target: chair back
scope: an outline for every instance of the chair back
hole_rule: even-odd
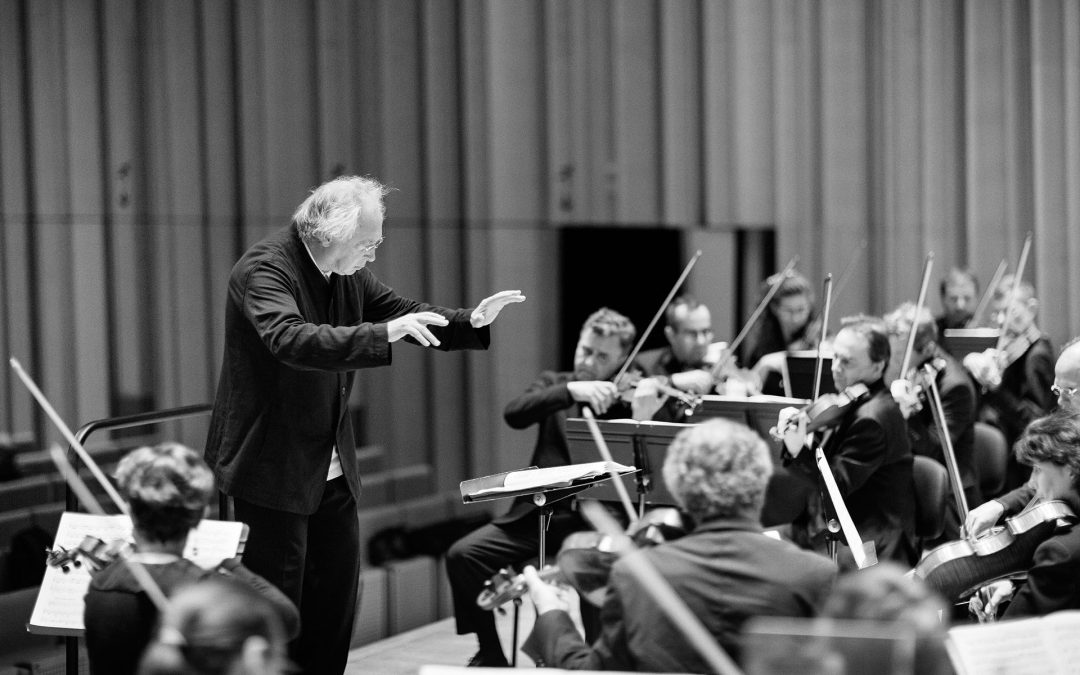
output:
[[[913,474],[916,503],[916,535],[922,540],[933,540],[939,538],[944,531],[947,500],[950,495],[948,473],[945,467],[933,459],[922,456],[914,456]]]
[[[976,468],[980,491],[984,499],[988,500],[1000,495],[1004,489],[1009,448],[1004,433],[999,429],[985,422],[977,421],[974,425],[974,448]]]

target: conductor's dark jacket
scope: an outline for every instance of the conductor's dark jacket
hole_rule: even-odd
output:
[[[292,225],[253,245],[231,270],[226,310],[224,358],[205,451],[206,458],[222,492],[261,506],[299,514],[313,514],[320,502],[335,445],[349,489],[357,499],[360,491],[353,432],[347,407],[356,369],[390,365],[392,354],[385,322],[406,314],[424,311],[436,312],[450,319],[447,327],[428,326],[440,341],[440,350],[488,347],[489,329],[471,327],[469,309],[449,310],[400,297],[365,268],[348,276],[333,275],[326,281]]]

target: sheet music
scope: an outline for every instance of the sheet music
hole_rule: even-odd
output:
[[[490,488],[486,490],[478,491],[474,496],[512,492],[536,488],[549,487],[570,486],[573,481],[607,475],[607,465],[604,461],[511,472],[506,476],[503,486]],[[617,473],[633,472],[635,468],[612,462]]]
[[[78,567],[68,564],[69,572],[65,573],[58,567],[47,566],[40,590],[28,626],[29,631],[36,633],[63,635],[81,635],[84,629],[83,620],[84,598],[90,582],[88,567],[85,563]],[[239,547],[243,523],[227,521],[202,520],[189,537],[184,556],[204,568],[211,569],[225,559],[234,557]],[[133,543],[131,519],[125,515],[102,516],[80,513],[66,512],[61,515],[54,546],[69,549],[77,546],[90,534],[108,543],[120,539]]]

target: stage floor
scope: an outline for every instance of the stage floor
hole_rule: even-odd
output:
[[[350,675],[372,674],[385,675],[418,675],[421,665],[464,666],[477,650],[475,635],[456,635],[454,618],[448,618],[354,649],[350,653],[346,673]],[[522,642],[531,629],[535,616],[532,606],[526,596],[521,607],[519,635]],[[504,645],[508,644],[512,636],[512,610],[503,615],[496,613],[496,623]],[[519,651],[517,668],[535,668],[531,659]]]

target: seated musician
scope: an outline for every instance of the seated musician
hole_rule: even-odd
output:
[[[1080,411],[1080,336],[1069,341],[1062,350],[1056,362],[1054,371],[1055,375],[1051,393],[1056,396],[1058,409]],[[965,523],[965,529],[969,535],[976,536],[995,524],[1006,513],[1017,513],[1035,497],[1035,490],[1029,482],[1010,492],[971,510]]]
[[[858,316],[846,319],[835,338],[832,376],[838,392],[857,384],[867,385],[870,395],[847,406],[835,426],[822,432],[816,440],[821,444],[840,493],[862,540],[874,542],[878,560],[892,560],[911,566],[917,559],[914,530],[915,512],[911,452],[903,415],[884,383],[883,376],[890,357],[890,345],[884,324],[875,317]],[[787,407],[780,414],[777,427],[783,434],[785,464],[793,473],[816,485],[822,480],[812,448],[807,447],[807,414]],[[825,550],[826,524],[836,516],[832,503],[811,496],[806,510],[792,525],[792,537],[803,546]],[[838,560],[841,570],[853,568],[855,562],[848,547],[840,547]]]
[[[961,364],[938,346],[935,320],[925,308],[920,312],[907,374],[900,373],[915,314],[915,304],[908,301],[883,318],[889,335],[892,354],[886,380],[906,420],[913,454],[927,456],[947,467],[941,430],[936,425],[927,384],[927,365],[935,373],[933,379],[940,397],[944,421],[955,456],[967,505],[972,506],[982,503],[975,460],[974,427],[976,408],[976,394],[973,383]],[[950,498],[943,541],[958,539],[960,524],[955,500]]]
[[[753,615],[812,617],[824,601],[835,578],[837,568],[827,559],[762,534],[759,518],[772,465],[769,448],[758,435],[746,427],[727,420],[715,419],[680,431],[668,449],[662,475],[670,493],[696,524],[688,535],[641,552],[728,653],[736,660],[740,659],[739,636],[743,623]],[[614,564],[603,609],[601,635],[590,647],[577,632],[556,589],[540,580],[532,566],[525,569],[530,595],[539,617],[523,649],[539,663],[564,669],[669,672],[706,672],[710,669],[621,560]]]
[[[588,405],[598,417],[631,417],[631,412],[611,378],[618,372],[634,342],[636,330],[628,318],[612,310],[603,308],[589,316],[582,328],[574,355],[574,370],[570,372],[545,371],[518,397],[507,404],[504,413],[505,422],[517,430],[537,425],[537,440],[529,465],[543,468],[568,464],[570,460],[566,430],[566,417],[580,415],[581,406]],[[447,571],[453,595],[458,634],[476,633],[480,648],[468,665],[497,667],[508,665],[500,643],[492,613],[478,607],[476,601],[485,581],[501,568],[536,558],[539,548],[537,508],[529,498],[516,499],[507,513],[460,539],[450,548],[446,559]],[[555,504],[545,539],[548,550],[556,551],[567,534],[588,528],[572,507],[572,500],[561,500]]]
[[[996,323],[1003,328],[1002,349],[970,354],[963,361],[983,392],[978,414],[980,419],[1001,429],[1010,448],[1028,423],[1046,414],[1053,405],[1050,389],[1053,378],[1053,347],[1035,324],[1039,304],[1032,284],[1022,281],[1012,291],[1012,276],[1007,276],[994,292],[992,306]],[[1010,460],[1005,484],[1007,489],[1019,486],[1026,480],[1029,469]]]
[[[219,575],[231,576],[255,588],[275,606],[291,638],[299,632],[299,615],[293,603],[270,583],[246,569],[236,558],[223,561],[215,570],[205,570],[182,556],[190,532],[201,520],[214,489],[212,474],[198,453],[178,443],[165,443],[152,447],[141,447],[127,454],[119,463],[116,473],[119,492],[128,502],[133,523],[134,551],[128,558],[141,564],[167,597],[184,585]],[[102,675],[134,673],[157,619],[157,609],[123,560],[117,559],[93,575],[86,597],[84,618],[86,644],[91,672]]]
[[[145,651],[139,669],[140,675],[278,675],[286,672],[286,633],[279,614],[272,604],[245,584],[226,578],[208,578],[183,588],[174,595],[162,616],[155,640]]]
[[[785,368],[784,361],[788,352],[815,348],[820,340],[821,324],[815,305],[814,291],[808,280],[800,274],[794,273],[784,278],[761,318],[752,329],[743,345],[741,362],[755,372],[762,381],[761,390],[764,394],[783,395],[782,374]],[[767,282],[763,289],[763,298],[769,291],[771,286]]]
[[[996,582],[984,588],[971,599],[969,607],[980,620],[993,620],[1003,602],[1011,600],[1002,617],[1007,619],[1028,616],[1039,616],[1060,610],[1080,609],[1080,527],[1076,526],[1077,517],[1059,520],[1052,534],[1036,548],[1026,580],[1018,584],[1008,580]],[[1014,451],[1018,460],[1032,468],[1030,483],[1034,490],[1034,499],[1039,501],[1062,500],[1076,515],[1080,513],[1080,410],[1059,410],[1030,424],[1015,445]]]
[[[976,276],[969,269],[953,268],[941,279],[939,290],[943,313],[935,319],[938,336],[943,339],[945,329],[965,328],[973,317],[974,312],[979,299],[979,284]]]

